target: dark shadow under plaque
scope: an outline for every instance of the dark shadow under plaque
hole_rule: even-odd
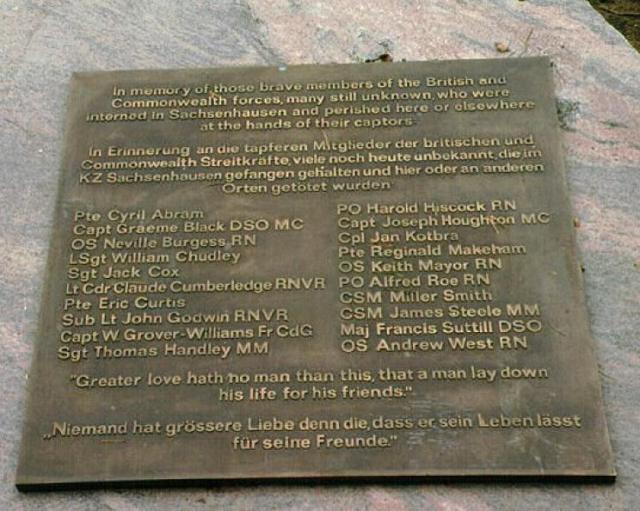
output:
[[[32,373],[17,485],[22,490],[68,486],[261,478],[358,477],[529,477],[614,478],[614,471],[578,266],[548,59],[536,58],[449,62],[85,73],[73,77],[60,191]]]

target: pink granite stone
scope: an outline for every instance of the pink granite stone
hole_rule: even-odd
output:
[[[375,0],[227,0],[207,2],[96,0],[4,0],[0,5],[0,146],[2,179],[0,244],[3,256],[0,266],[0,380],[2,408],[0,414],[0,510],[42,510],[61,511],[111,509],[360,510],[393,510],[486,511],[502,509],[631,510],[640,506],[640,440],[638,332],[640,325],[640,55],[583,0]],[[529,484],[345,484],[221,486],[210,489],[93,491],[22,495],[13,486],[25,394],[57,184],[67,86],[72,71],[148,68],[204,67],[255,64],[361,62],[384,53],[391,54],[395,60],[425,60],[549,55],[554,62],[560,120],[564,133],[569,185],[577,223],[578,244],[583,260],[587,298],[601,371],[606,408],[619,477],[615,485]],[[498,53],[495,43],[501,43],[510,50]]]

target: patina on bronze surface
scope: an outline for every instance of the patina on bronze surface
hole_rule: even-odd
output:
[[[21,490],[83,485],[171,483],[233,479],[329,477],[559,477],[612,479],[615,475],[574,243],[573,223],[567,196],[549,60],[538,58],[450,62],[86,73],[74,75],[60,190],[33,366],[17,484]]]

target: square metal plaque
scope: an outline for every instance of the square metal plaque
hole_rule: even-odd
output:
[[[230,479],[397,477],[469,478],[482,477],[612,479],[615,475],[576,252],[549,62],[546,58],[442,62],[81,73],[73,76],[60,186],[16,485],[23,490],[93,485],[194,483]]]

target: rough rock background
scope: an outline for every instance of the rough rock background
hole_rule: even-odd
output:
[[[498,509],[629,510],[640,508],[640,382],[639,367],[640,294],[640,55],[583,0],[378,0],[369,3],[362,0],[240,0],[176,2],[171,0],[76,0],[3,0],[0,4],[0,472],[0,510],[195,509],[351,509],[481,511]],[[584,262],[586,291],[602,378],[607,413],[619,477],[615,485],[536,484],[383,484],[224,486],[209,489],[92,491],[20,495],[13,486],[25,394],[55,197],[68,81],[72,71],[148,68],[204,67],[252,64],[355,62],[375,57],[388,52],[396,59],[418,60],[549,55],[554,62],[560,120],[564,130],[569,185],[577,226],[579,247]],[[494,43],[505,43],[511,51],[498,53]]]

